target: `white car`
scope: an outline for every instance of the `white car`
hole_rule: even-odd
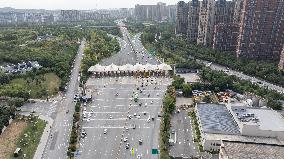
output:
[[[113,118],[111,114],[109,117],[109,119],[112,119]]]
[[[126,137],[122,140],[125,142],[129,141],[128,140],[128,138]]]
[[[90,118],[88,118],[87,121],[88,123],[90,120]]]
[[[85,107],[82,109],[85,111],[88,109]]]
[[[107,134],[108,129],[104,129],[104,134]]]

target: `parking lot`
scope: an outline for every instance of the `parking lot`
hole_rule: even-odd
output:
[[[160,122],[158,115],[161,109],[162,102],[162,98],[165,92],[167,85],[171,82],[166,78],[159,78],[137,79],[133,77],[107,77],[103,78],[91,78],[87,83],[87,87],[93,90],[93,98],[92,102],[88,103],[83,114],[83,122],[82,129],[87,133],[86,137],[81,139],[80,144],[80,149],[78,158],[99,158],[110,159],[117,158],[125,159],[136,158],[139,156],[149,159],[155,159],[159,156],[151,154],[152,149],[159,149],[158,141]],[[133,96],[137,92],[139,101],[135,102]]]

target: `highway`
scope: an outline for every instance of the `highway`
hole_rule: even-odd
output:
[[[93,93],[93,97],[92,102],[89,102],[83,112],[83,117],[82,128],[87,134],[86,138],[80,138],[80,143],[79,154],[75,157],[82,159],[96,158],[97,159],[133,159],[139,156],[146,159],[158,159],[158,154],[152,154],[152,149],[159,149],[159,140],[160,118],[157,114],[161,111],[162,99],[167,87],[171,82],[170,78],[162,77],[140,78],[125,76],[123,77],[106,77],[96,78],[92,77],[86,82],[86,87],[92,89]],[[123,37],[118,39],[121,47],[121,51],[111,57],[100,62],[101,65],[108,65],[112,63],[119,65],[140,63],[145,65],[148,61],[153,64],[159,64],[158,60],[147,53],[141,43],[138,35],[132,38],[125,27],[120,27]],[[138,102],[133,101],[133,93],[138,92]],[[142,139],[142,144],[138,144],[140,139]],[[123,26],[124,24],[120,22],[117,24]],[[107,129],[106,133],[103,132]],[[129,117],[131,114],[131,120]]]
[[[54,123],[51,128],[51,132],[42,158],[47,159],[65,159],[69,142],[69,139],[71,131],[73,116],[75,105],[75,103],[73,103],[73,99],[74,95],[78,88],[79,84],[79,71],[82,58],[83,54],[83,50],[85,46],[85,39],[82,41],[78,51],[78,53],[75,59],[74,66],[70,77],[70,81],[67,87],[67,90],[65,94],[65,96],[61,101],[63,102],[58,103],[57,109],[55,113],[55,118],[53,123]],[[66,113],[67,110],[69,110],[69,113]]]

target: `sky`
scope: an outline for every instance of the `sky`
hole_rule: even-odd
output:
[[[163,2],[167,4],[175,4],[180,0],[0,0],[0,7],[10,7],[18,9],[46,9],[50,10],[59,9],[76,9],[80,10],[97,9],[121,8],[134,8],[136,3],[137,4],[155,4],[158,2]]]

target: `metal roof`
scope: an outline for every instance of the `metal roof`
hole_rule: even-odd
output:
[[[228,110],[225,105],[213,104],[197,104],[196,108],[198,112],[198,117],[200,121],[202,130],[204,132],[210,133],[225,134],[240,134],[239,128],[233,117]]]

